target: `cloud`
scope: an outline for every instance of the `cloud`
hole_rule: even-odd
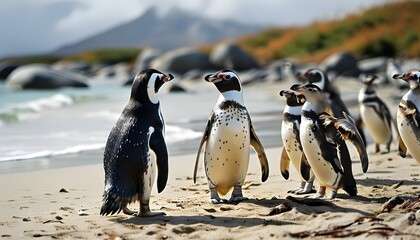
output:
[[[57,22],[54,30],[62,35],[72,38],[76,37],[80,39],[105,30],[132,19],[140,15],[145,9],[144,5],[142,6],[139,1],[133,0],[105,1],[101,0],[90,0],[88,1],[81,1],[82,5],[76,8],[66,17]]]

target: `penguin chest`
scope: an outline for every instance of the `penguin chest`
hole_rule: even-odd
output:
[[[374,106],[370,106],[366,104],[362,104],[360,107],[360,112],[362,119],[370,133],[375,143],[382,144],[386,144],[390,141],[392,137],[392,133],[390,128],[387,125],[382,116],[375,111]]]
[[[225,187],[230,187],[238,184],[242,184],[245,178],[248,168],[250,148],[250,129],[248,117],[246,110],[234,108],[230,108],[226,110],[215,110],[215,119],[208,139],[206,145],[205,156],[204,160],[205,166],[205,171],[208,178],[214,185],[221,185]]]
[[[300,172],[300,164],[302,152],[302,149],[299,137],[299,131],[300,123],[297,121],[289,121],[283,120],[282,124],[281,133],[283,144],[290,159],[295,169],[299,172]]]
[[[406,116],[399,110],[397,116],[397,120],[398,130],[402,139],[408,150],[408,151],[412,156],[414,158],[420,163],[420,140],[417,135],[411,123],[412,119],[410,119]],[[419,132],[418,128],[416,132]]]
[[[323,149],[320,148],[321,142],[327,140],[324,138],[318,138],[315,136],[323,136],[324,133],[318,131],[322,131],[315,123],[312,119],[303,117],[302,120],[300,130],[300,137],[303,150],[310,166],[315,176],[322,186],[326,186],[332,188],[338,187],[339,181],[339,175],[334,170],[330,162],[325,159],[322,154]]]

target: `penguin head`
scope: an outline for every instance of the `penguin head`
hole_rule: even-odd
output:
[[[376,75],[372,74],[368,74],[362,78],[362,82],[365,86],[365,90],[364,88],[365,93],[369,94],[373,94],[375,93],[374,84],[373,85],[374,81],[378,78]]]
[[[242,89],[240,81],[238,76],[234,71],[226,69],[224,69],[212,74],[210,74],[206,75],[204,79],[208,82],[211,82],[216,86],[220,93],[222,93],[232,91],[242,92]]]
[[[173,79],[173,76],[170,74],[165,74],[161,72],[154,69],[146,69],[137,74],[133,82],[131,91],[131,95],[130,99],[138,101],[143,103],[150,102],[156,105],[159,101],[158,96],[158,92],[160,88],[164,83],[169,81]]]
[[[287,105],[292,107],[297,106],[301,106],[304,104],[305,100],[303,96],[301,95],[297,95],[294,91],[286,90],[281,90],[279,93],[279,95],[285,97],[286,99],[286,103]]]
[[[372,85],[374,81],[378,78],[376,75],[372,74],[367,74],[362,80],[363,83],[367,85]]]
[[[409,85],[411,90],[413,90],[419,87],[420,85],[420,81],[419,83],[420,77],[420,71],[416,70],[414,71],[410,71],[404,74],[394,74],[393,77],[395,79],[400,79],[406,81]]]
[[[315,68],[314,68],[307,70],[304,74],[304,76],[307,80],[309,83],[317,85],[320,89],[325,90],[326,90],[327,86],[327,85],[329,82],[327,75],[321,69]]]
[[[310,83],[308,84],[295,84],[291,86],[291,90],[296,91],[299,95],[303,95],[305,99],[306,102],[313,103],[321,103],[326,102],[325,94],[324,93],[317,85]]]

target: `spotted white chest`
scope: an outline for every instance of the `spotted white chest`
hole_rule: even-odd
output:
[[[412,157],[417,160],[420,164],[420,140],[417,136],[415,132],[415,130],[420,131],[417,129],[413,129],[407,118],[406,118],[400,110],[398,110],[397,115],[397,120],[398,130],[403,141]],[[410,90],[407,94],[403,96],[402,100],[407,101],[407,100],[411,101],[415,105],[418,110],[420,106],[420,102],[419,102],[417,97],[413,96],[413,95]]]
[[[242,185],[247,173],[250,149],[250,130],[249,121],[246,109],[242,109],[234,106],[229,106],[228,108],[222,109],[215,109],[215,118],[206,144],[204,161],[205,165],[205,171],[210,184],[216,186],[227,189],[235,185]]]
[[[320,143],[317,142],[314,131],[320,131],[318,127],[314,123],[312,119],[306,117],[302,117],[300,129],[300,137],[303,150],[314,174],[316,178],[322,186],[326,186],[330,188],[334,188],[338,187],[339,183],[340,176],[334,170],[332,166],[328,161],[324,159],[321,153]]]
[[[289,118],[290,119],[283,119],[282,124],[281,133],[283,144],[290,159],[292,163],[294,168],[300,173],[300,164],[302,152],[301,149],[301,144],[299,138],[299,132],[300,124],[298,120]],[[286,106],[285,113],[291,114],[288,116],[294,116],[300,118],[301,107],[292,107]]]

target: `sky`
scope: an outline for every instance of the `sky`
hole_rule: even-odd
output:
[[[256,0],[132,0],[0,0],[0,58],[10,56],[43,53],[54,50],[64,45],[73,43],[138,17],[151,6],[155,6],[161,14],[170,14],[170,9],[174,7],[190,11],[209,18],[234,20],[242,23],[272,26],[284,26],[309,24],[314,21],[319,21],[342,17],[348,14],[373,5],[383,4],[387,0]]]

